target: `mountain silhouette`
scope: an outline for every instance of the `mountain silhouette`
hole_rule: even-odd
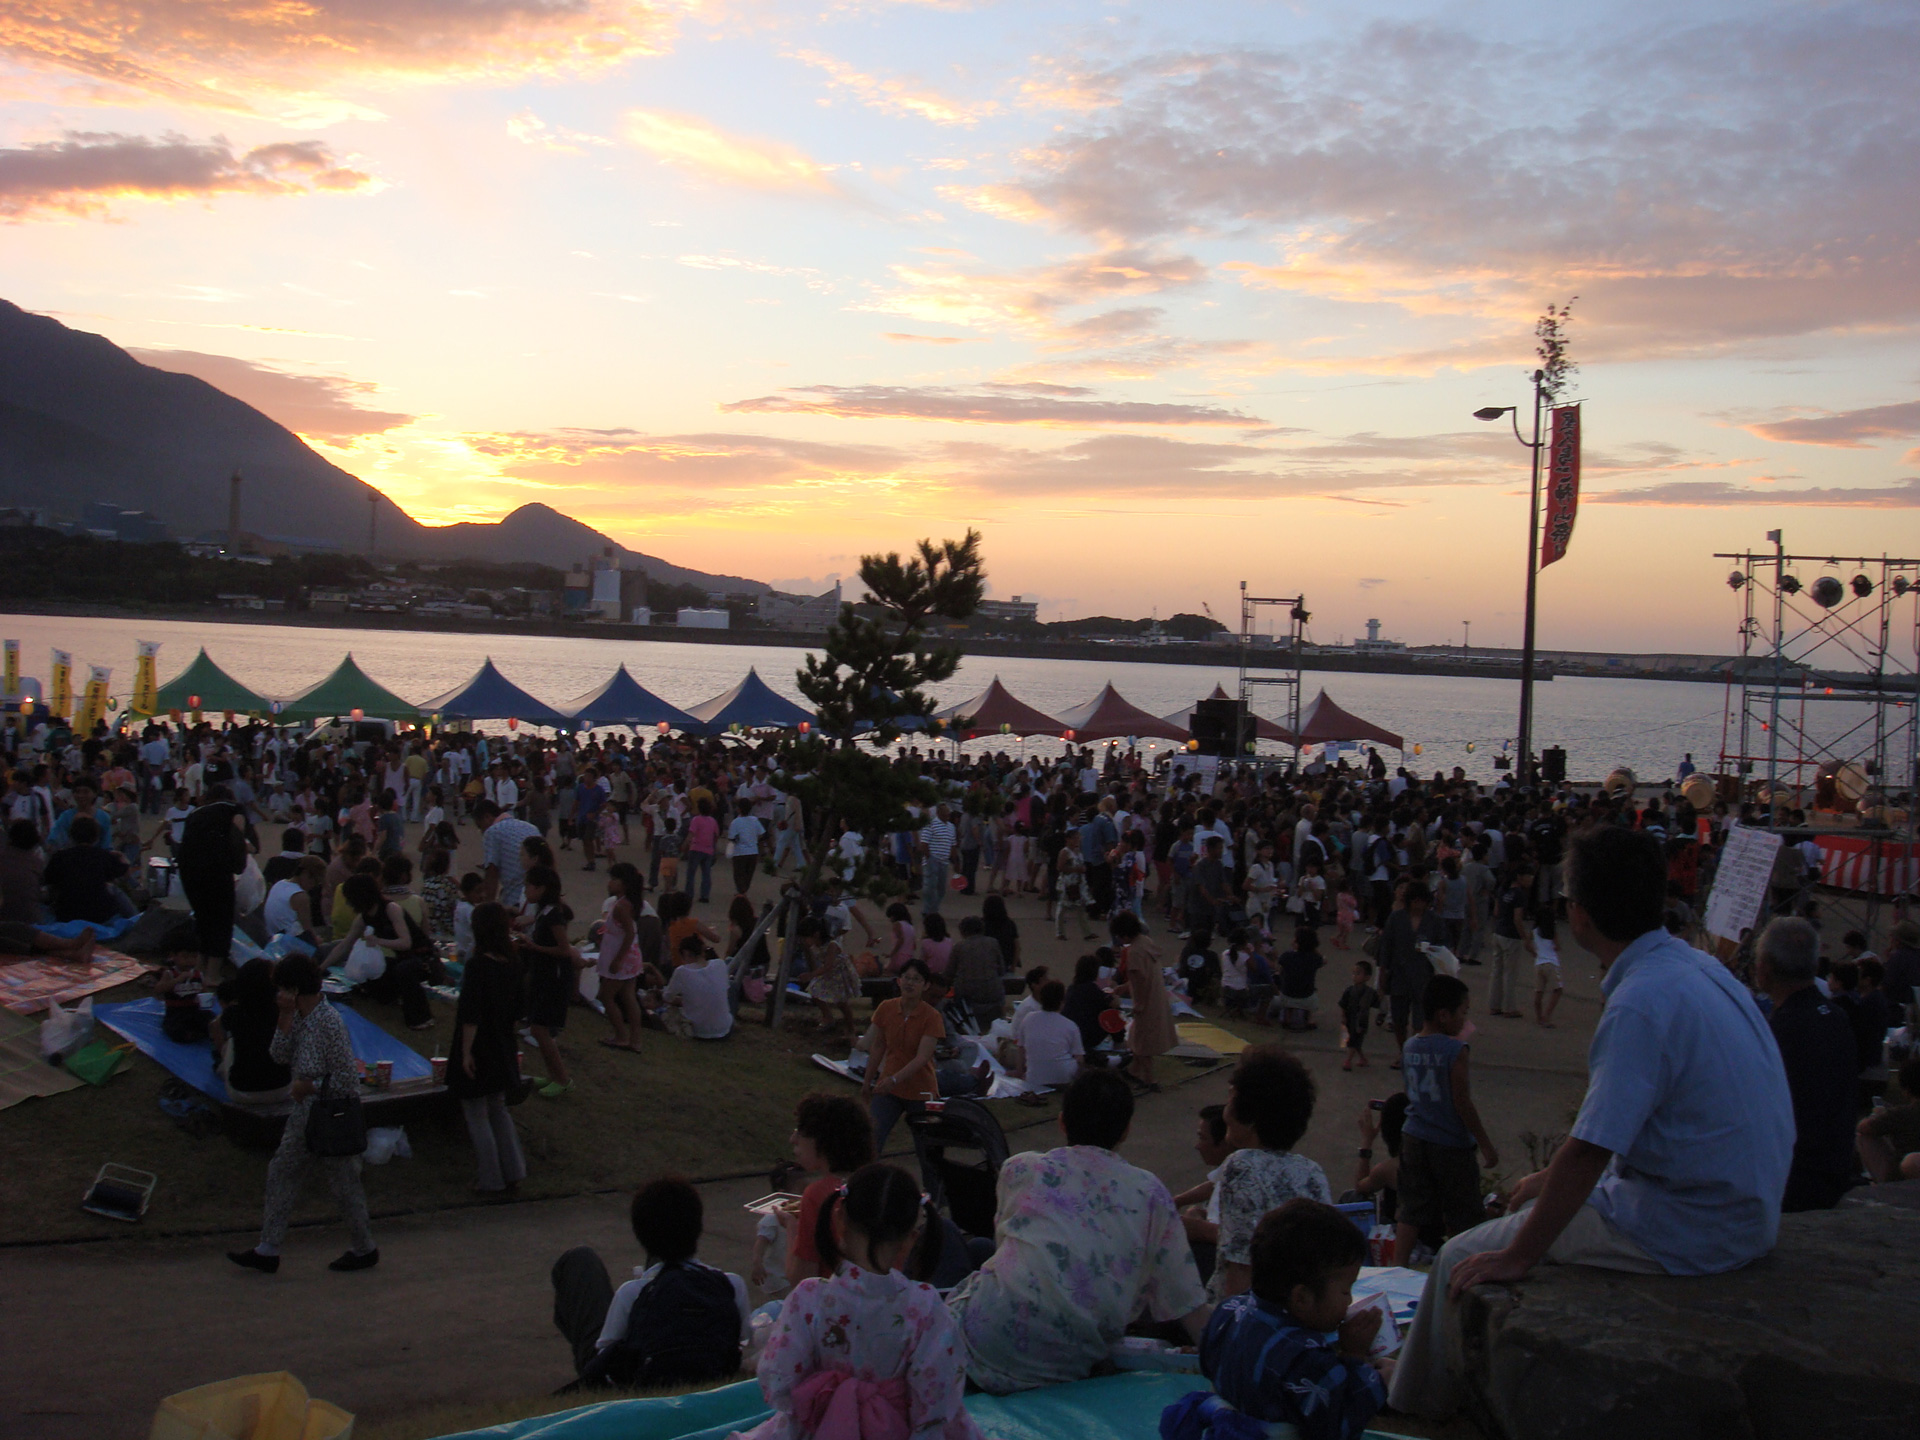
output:
[[[76,519],[90,501],[152,512],[181,538],[226,532],[230,475],[243,474],[242,529],[280,540],[366,552],[372,487],[318,455],[290,430],[199,378],[147,366],[104,338],[0,300],[0,506],[42,508]],[[426,527],[382,496],[377,506],[377,552],[383,557],[532,561],[565,569],[611,547],[624,564],[643,566],[655,581],[740,593],[765,592],[764,582],[699,572],[633,551],[542,503],[524,505],[496,523]]]

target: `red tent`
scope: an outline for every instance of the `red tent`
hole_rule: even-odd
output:
[[[1064,722],[1037,710],[1014,697],[996,675],[987,688],[975,696],[938,713],[936,718],[946,722],[953,738],[966,739],[995,733],[1022,736],[1046,734],[1060,735],[1068,728]]]
[[[1300,740],[1303,746],[1335,741],[1350,742],[1369,740],[1400,749],[1405,749],[1402,737],[1363,720],[1342,709],[1322,690],[1303,713]]]
[[[1152,715],[1127,702],[1109,682],[1093,700],[1063,712],[1060,718],[1075,742],[1089,743],[1114,738],[1154,738],[1183,741],[1189,736],[1186,727]]]
[[[1293,744],[1293,735],[1279,724],[1255,713],[1253,717],[1257,739],[1274,741],[1285,744]],[[1189,729],[1197,703],[1162,718],[1168,723],[1180,727],[1184,735]],[[1233,699],[1219,684],[1207,699]]]

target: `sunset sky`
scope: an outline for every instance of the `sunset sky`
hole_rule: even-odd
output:
[[[1726,651],[1738,616],[1712,552],[1756,544],[1775,526],[1805,552],[1920,552],[1920,7],[1895,3],[1213,4],[551,0],[39,0],[0,7],[0,294],[215,384],[266,411],[428,523],[492,518],[539,499],[672,562],[815,590],[854,572],[860,552],[981,527],[995,596],[1039,598],[1043,617],[1212,609],[1231,623],[1238,585],[1308,594],[1316,640],[1350,637],[1370,615],[1407,642],[1518,643],[1527,452],[1473,409],[1526,402],[1534,316],[1573,295],[1588,482],[1570,557],[1542,576],[1543,644]]]

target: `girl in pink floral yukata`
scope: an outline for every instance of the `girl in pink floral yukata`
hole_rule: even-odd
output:
[[[894,1268],[904,1263],[920,1273],[931,1273],[942,1229],[910,1175],[893,1165],[869,1164],[858,1170],[821,1208],[816,1239],[822,1260],[836,1267],[830,1278],[802,1280],[786,1301],[757,1367],[761,1387],[775,1414],[746,1435],[745,1440],[984,1440],[962,1403],[966,1366],[957,1326],[937,1291]]]

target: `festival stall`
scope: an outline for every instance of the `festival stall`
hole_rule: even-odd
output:
[[[1188,727],[1152,715],[1127,701],[1109,682],[1091,701],[1062,712],[1059,718],[1075,742],[1088,743],[1115,738],[1185,741],[1189,735]]]
[[[571,723],[581,729],[627,726],[635,729],[664,725],[671,729],[686,731],[699,729],[699,723],[685,711],[640,686],[622,664],[605,683],[564,708]]]
[[[794,729],[804,724],[810,728],[815,718],[812,713],[775,692],[751,667],[747,676],[733,688],[698,705],[690,707],[687,712],[695,723],[687,727],[697,733],[717,735],[736,730]]]
[[[1338,705],[1323,689],[1303,712],[1298,743],[1303,746],[1335,742],[1345,743],[1370,741],[1400,749],[1406,748],[1403,737],[1355,716]]]
[[[234,679],[217,665],[202,647],[195,658],[181,674],[158,688],[151,711],[136,710],[132,713],[161,715],[179,713],[266,715],[271,711],[271,701]]]
[[[292,724],[348,717],[386,720],[419,724],[427,718],[420,710],[368,677],[349,653],[333,673],[314,685],[285,700],[278,717],[281,724]]]
[[[436,698],[422,702],[419,708],[438,723],[489,720],[516,720],[522,723],[557,728],[568,724],[567,715],[539,700],[505,678],[488,657],[478,671],[460,686]]]
[[[1036,735],[1063,735],[1068,727],[1065,722],[1038,710],[1013,696],[1004,686],[996,673],[988,687],[971,698],[938,713],[936,718],[947,723],[950,738],[961,740],[996,734],[1025,737]]]

